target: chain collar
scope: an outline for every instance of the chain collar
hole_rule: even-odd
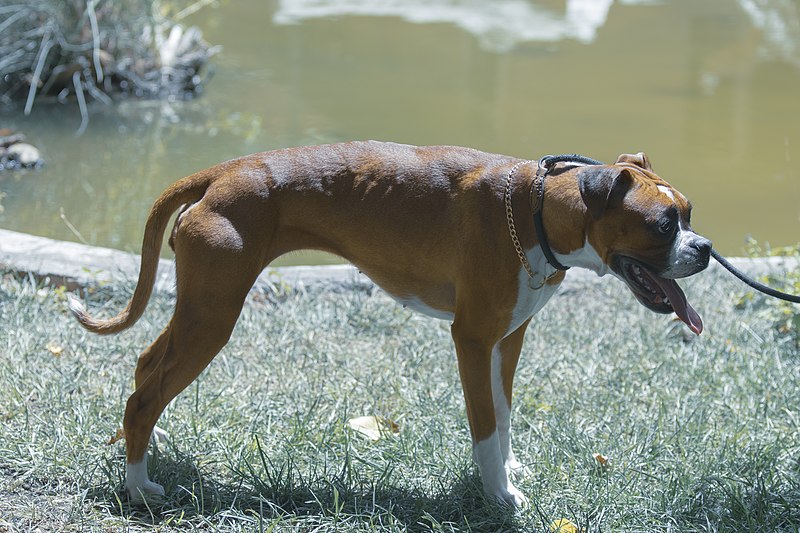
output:
[[[504,197],[507,220],[510,236],[519,259],[529,278],[528,282],[531,289],[536,290],[541,288],[552,278],[558,274],[560,270],[568,269],[555,259],[544,236],[543,227],[538,227],[541,223],[541,210],[544,190],[543,183],[544,177],[548,170],[544,159],[539,162],[536,175],[533,181],[529,195],[529,202],[533,210],[534,217],[539,219],[535,225],[541,246],[549,262],[556,270],[548,276],[543,273],[534,272],[528,260],[517,234],[514,219],[511,198],[513,175],[521,166],[536,162],[532,160],[525,160],[517,162],[509,171],[506,178],[506,185]],[[534,191],[536,191],[536,203],[534,203]],[[552,264],[551,257],[556,263]]]
[[[544,197],[545,177],[556,163],[565,162],[575,165],[585,166],[590,165],[603,165],[604,162],[576,154],[564,154],[560,155],[548,155],[541,158],[538,162],[536,174],[533,181],[529,195],[529,203],[533,212],[534,227],[540,246],[548,264],[557,270],[548,276],[535,273],[530,266],[516,232],[511,201],[511,193],[513,174],[520,166],[536,162],[532,160],[519,161],[511,168],[507,176],[505,195],[505,203],[509,232],[516,251],[521,263],[529,277],[529,286],[535,290],[541,288],[545,283],[559,273],[558,271],[565,271],[569,268],[561,263],[556,257],[549,245],[544,228],[542,213],[542,208]]]

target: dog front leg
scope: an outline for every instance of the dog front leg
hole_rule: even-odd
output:
[[[500,436],[496,422],[492,388],[492,342],[488,343],[464,333],[455,323],[451,329],[457,353],[459,370],[473,442],[473,459],[479,466],[484,492],[504,504],[520,507],[527,504],[527,500],[509,480],[505,466],[506,459],[502,452]]]
[[[499,342],[492,351],[492,387],[494,410],[501,452],[507,473],[519,474],[524,471],[523,465],[517,461],[511,447],[511,414],[513,378],[517,367],[526,329],[530,320]]]

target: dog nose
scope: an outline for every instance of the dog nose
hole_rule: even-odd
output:
[[[699,236],[690,242],[690,246],[696,250],[697,250],[697,260],[698,266],[703,269],[707,267],[710,261],[712,246],[712,242],[705,238]]]
[[[706,238],[698,236],[698,238],[693,240],[690,244],[693,247],[704,256],[709,255],[711,251],[712,247],[712,242]]]

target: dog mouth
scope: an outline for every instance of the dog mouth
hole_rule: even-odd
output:
[[[684,293],[675,280],[662,277],[639,261],[620,255],[615,262],[614,269],[626,283],[640,303],[652,311],[665,314],[674,312],[695,334],[699,335],[703,329],[703,322],[700,316],[688,302]]]

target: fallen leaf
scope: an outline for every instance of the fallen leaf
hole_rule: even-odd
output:
[[[47,348],[54,357],[59,357],[62,355],[63,351],[63,347],[62,347],[55,342],[54,341],[50,341],[46,346]]]
[[[107,443],[107,445],[112,445],[121,440],[125,439],[125,437],[124,430],[120,428],[121,429],[117,429],[116,433]]]
[[[609,461],[607,457],[599,453],[594,453],[593,455],[594,459],[598,462],[601,467],[605,467],[608,466],[608,461]]]
[[[385,417],[367,416],[352,418],[348,420],[348,426],[359,434],[375,441],[379,440],[383,435],[399,432],[399,425],[393,421]]]
[[[569,520],[564,518],[563,518],[552,521],[549,527],[552,533],[579,533],[578,527]]]

